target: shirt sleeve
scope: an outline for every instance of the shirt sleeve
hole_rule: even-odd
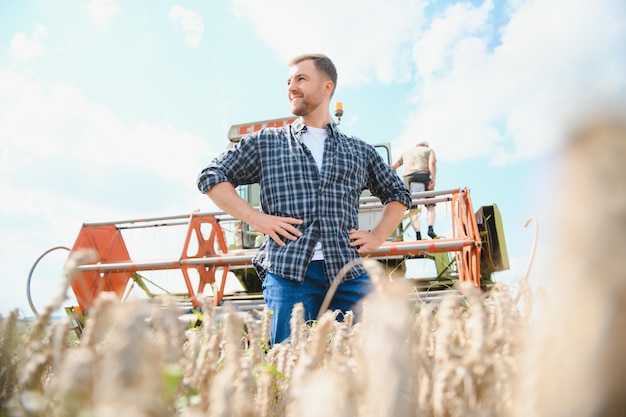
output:
[[[380,199],[383,205],[393,201],[398,201],[405,205],[407,208],[411,206],[411,196],[406,186],[396,172],[387,164],[372,146],[368,153],[368,187],[371,193]]]
[[[216,184],[223,182],[229,182],[235,187],[244,184],[251,184],[259,181],[260,173],[260,167],[258,150],[257,145],[259,139],[259,131],[257,133],[244,137],[231,149],[212,160],[207,167],[202,170],[198,176],[197,181],[198,189],[203,193],[205,193]]]

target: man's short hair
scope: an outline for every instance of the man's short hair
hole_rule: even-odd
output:
[[[337,85],[337,72],[336,68],[334,64],[330,58],[323,54],[302,54],[294,57],[289,63],[289,67],[290,67],[299,63],[306,60],[313,60],[315,66],[317,70],[322,72],[326,74],[330,79],[332,81],[334,86],[332,91],[331,96],[333,95]]]

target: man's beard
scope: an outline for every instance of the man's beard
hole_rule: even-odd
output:
[[[305,116],[311,113],[318,108],[321,103],[312,103],[304,99],[303,98],[297,106],[292,106],[292,114],[296,116]]]
[[[297,116],[306,116],[310,111],[310,107],[306,101],[302,100],[300,104],[292,107],[292,114],[296,115]]]

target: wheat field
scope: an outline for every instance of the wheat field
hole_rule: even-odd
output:
[[[531,287],[526,277],[520,277],[518,294],[499,283],[486,293],[467,286],[464,298],[449,296],[438,305],[409,302],[405,281],[390,282],[375,261],[365,262],[377,288],[364,302],[364,318],[357,323],[350,314],[340,323],[330,311],[314,323],[304,323],[301,306],[295,306],[291,321],[291,343],[267,347],[270,315],[266,310],[257,318],[248,313],[213,309],[207,301],[200,326],[192,327],[180,320],[175,302],[168,298],[120,303],[112,295],[102,294],[91,313],[80,341],[72,337],[71,322],[50,320],[52,313],[65,298],[65,291],[29,326],[22,328],[16,311],[0,319],[0,416],[93,417],[307,416],[374,417],[390,416],[485,417],[626,416],[626,161],[626,129],[623,118],[592,117],[573,129],[558,158],[558,176],[555,180],[559,203],[551,221],[560,237],[554,270],[532,271],[550,278],[559,292],[548,297],[541,289]],[[65,274],[70,279],[73,270],[91,254],[78,252],[67,262]],[[589,237],[589,227],[578,227],[582,224],[593,224],[594,236]]]

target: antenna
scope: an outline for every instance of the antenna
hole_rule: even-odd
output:
[[[335,105],[335,117],[337,117],[337,125],[339,125],[341,121],[341,117],[343,116],[343,109],[342,102],[337,101]]]

